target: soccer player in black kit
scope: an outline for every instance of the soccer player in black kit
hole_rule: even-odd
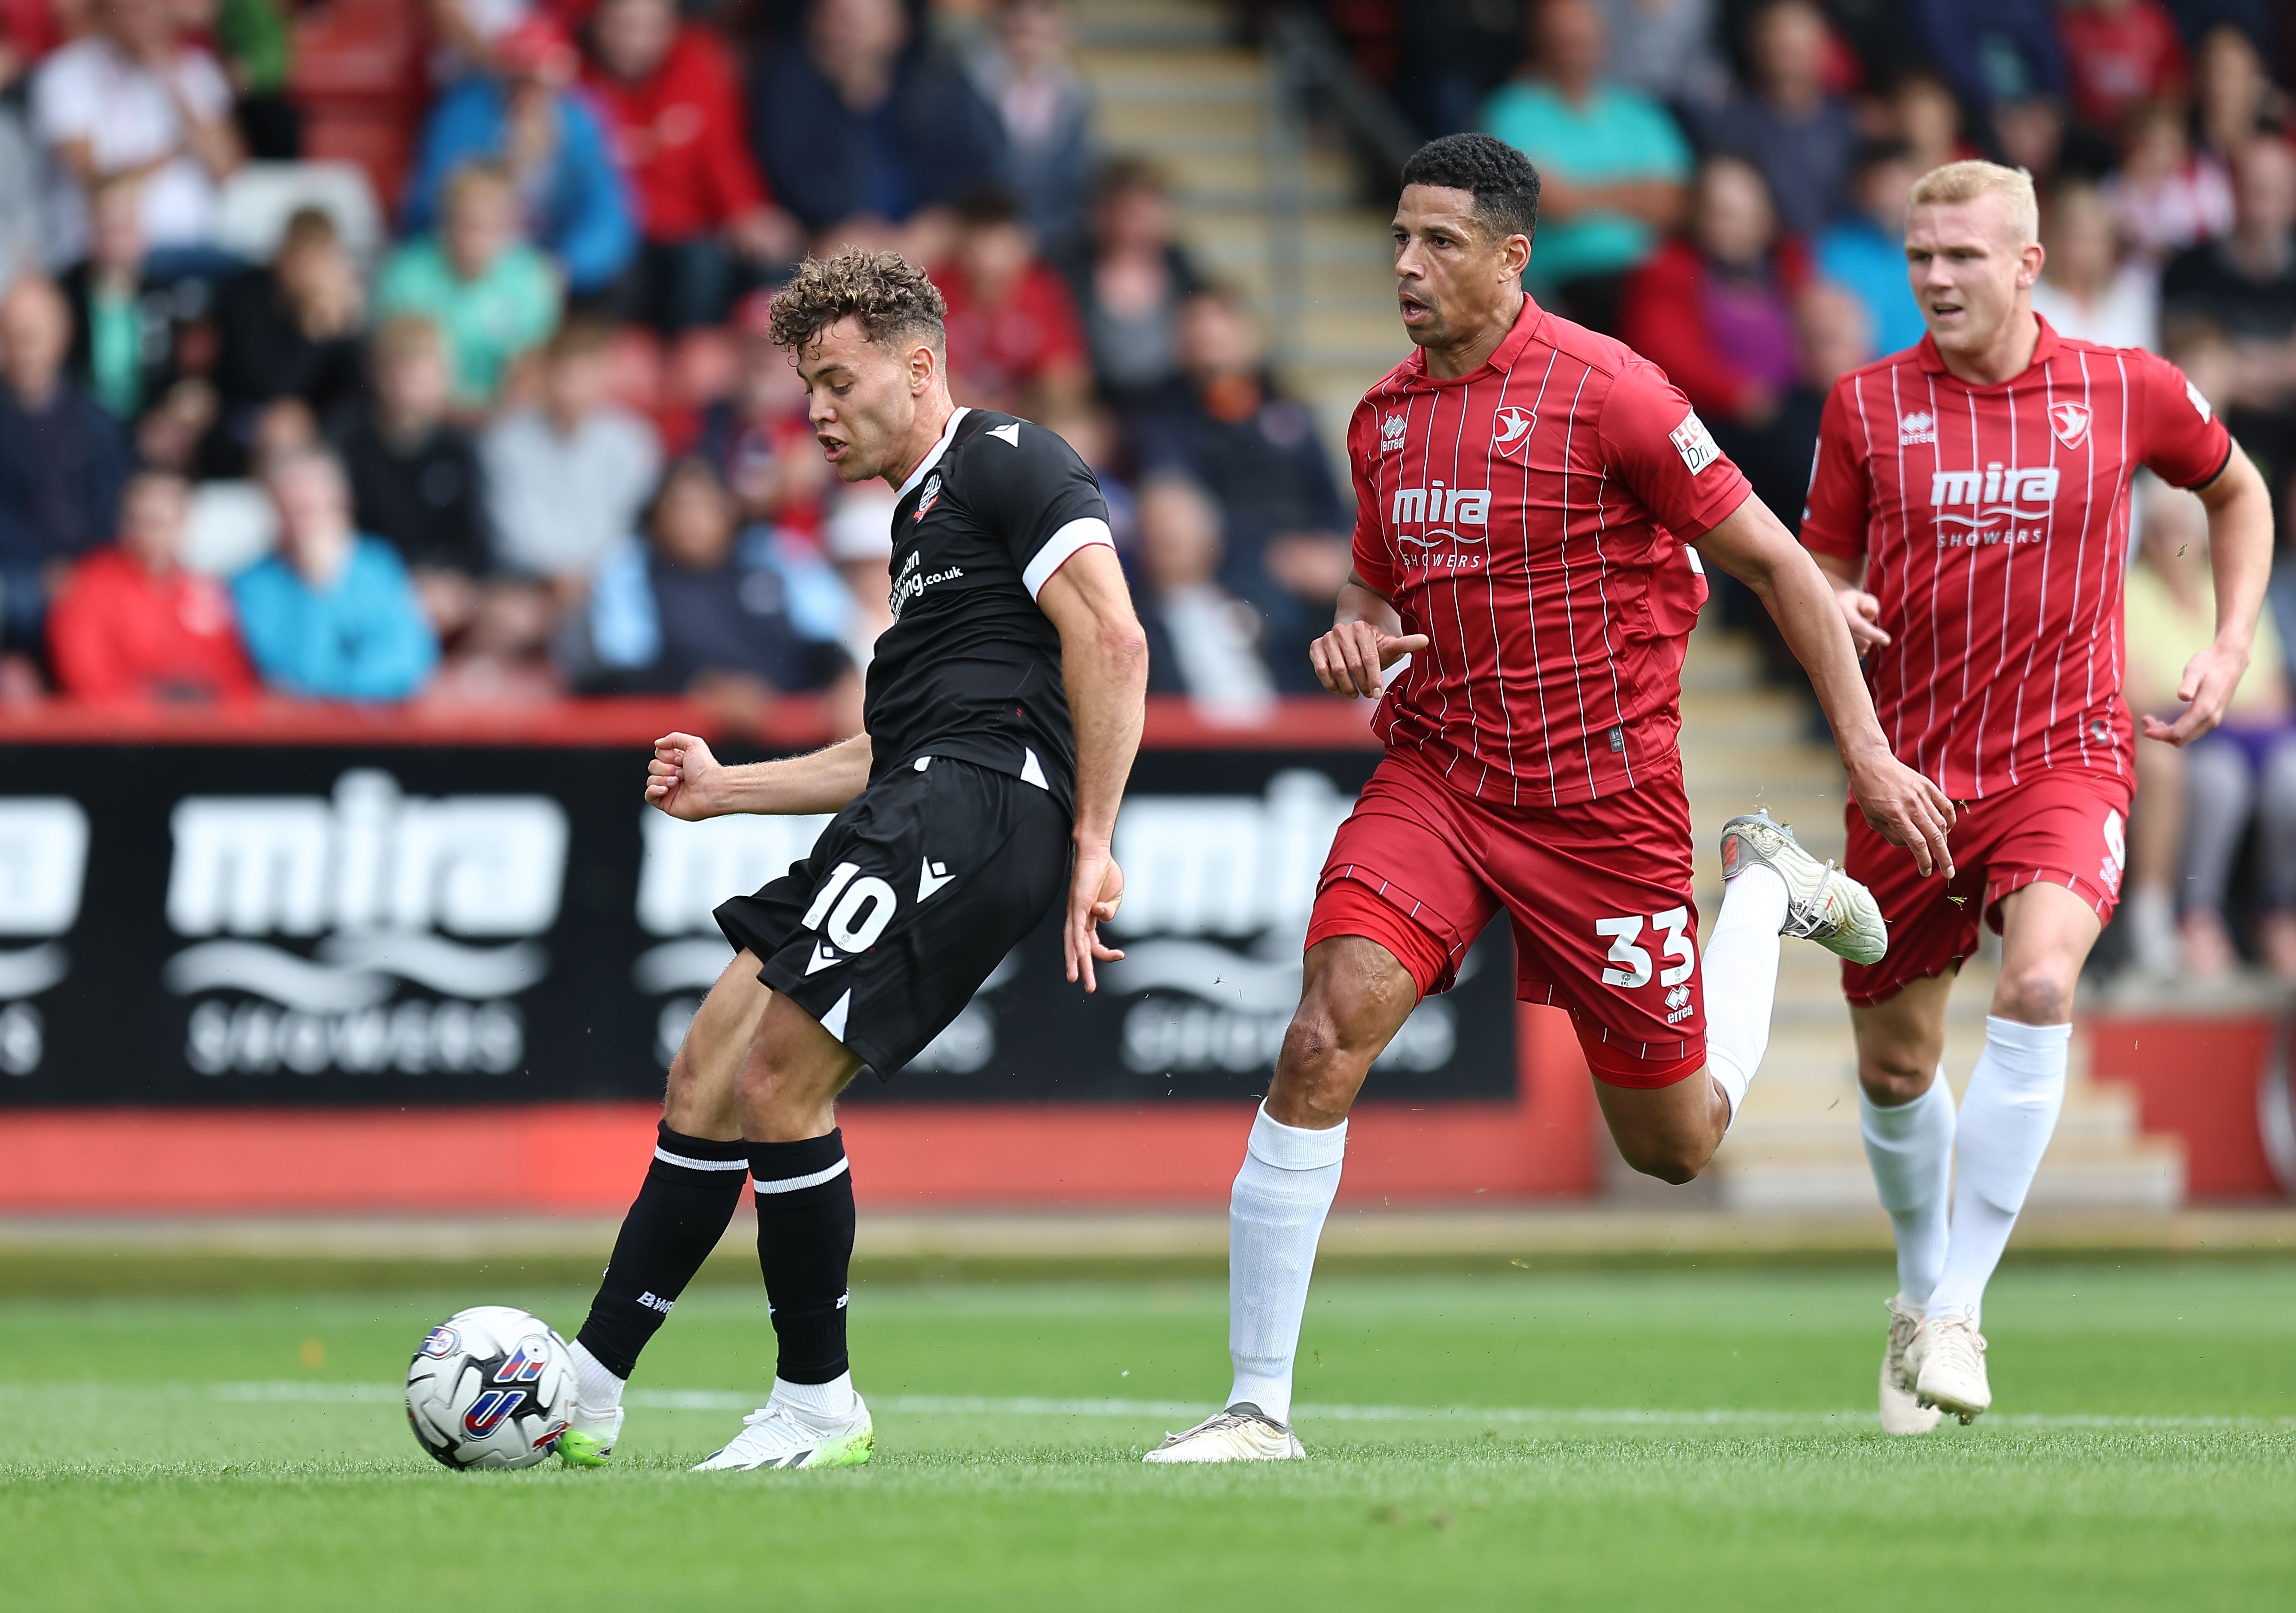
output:
[[[807,263],[772,304],[772,332],[807,383],[811,423],[840,479],[895,486],[892,614],[869,668],[863,735],[797,758],[727,767],[697,737],[673,733],[657,743],[645,794],[651,805],[684,820],[735,813],[836,814],[808,857],[755,893],[723,903],[716,917],[737,954],[701,1005],[670,1070],[658,1147],[574,1349],[578,1396],[559,1453],[570,1465],[596,1466],[611,1454],[622,1423],[621,1392],[639,1354],[731,1221],[746,1175],[755,1182],[759,1255],[779,1354],[769,1402],[697,1470],[854,1465],[869,1460],[874,1433],[848,1368],[846,1309],[856,1208],[833,1101],[865,1064],[889,1079],[929,1044],[1066,889],[1067,978],[1093,989],[1095,962],[1119,957],[1097,935],[1121,899],[1122,877],[1110,854],[1115,815],[1142,731],[1147,656],[1093,474],[1058,435],[1008,415],[955,406],[945,371],[942,298],[922,272],[894,253],[856,250]]]

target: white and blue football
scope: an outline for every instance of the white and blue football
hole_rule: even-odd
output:
[[[538,1318],[515,1307],[484,1305],[458,1312],[430,1331],[414,1357],[407,1376],[406,1406],[409,1423],[423,1448],[441,1463],[455,1469],[517,1469],[537,1464],[551,1453],[568,1422],[576,1391],[567,1341]]]

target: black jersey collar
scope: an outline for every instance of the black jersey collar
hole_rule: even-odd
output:
[[[896,493],[897,504],[907,496],[944,456],[951,445],[960,422],[972,411],[966,406],[957,406],[951,415],[939,440],[905,480]]]

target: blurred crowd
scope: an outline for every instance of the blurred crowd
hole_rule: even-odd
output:
[[[896,248],[931,267],[947,300],[951,372],[960,402],[1020,412],[1065,435],[1102,477],[1153,647],[1154,687],[1243,723],[1314,687],[1304,653],[1348,570],[1349,496],[1308,407],[1281,386],[1249,306],[1192,262],[1158,168],[1103,140],[1062,0],[0,0],[0,697],[233,700],[260,692],[356,700],[537,701],[570,692],[685,692],[743,722],[790,694],[823,695],[849,726],[885,607],[890,492],[828,477],[786,359],[766,340],[765,299],[800,257],[852,243]],[[2064,332],[2164,352],[2217,404],[2285,502],[2296,479],[2296,19],[2259,0],[1322,0],[1320,10],[1361,69],[1425,135],[1480,127],[1525,150],[1546,184],[1529,287],[1547,305],[1628,342],[1664,366],[1775,509],[1798,510],[1824,392],[1842,372],[1920,337],[1898,242],[1914,177],[1950,159],[1980,154],[2027,167],[2040,183],[2048,261],[2036,304]],[[2129,866],[2131,953],[2155,972],[2220,973],[2245,949],[2296,979],[2296,733],[2285,656],[2296,590],[2276,585],[2273,632],[2225,733],[2181,755],[2151,744]],[[2213,621],[2197,506],[2147,487],[2130,588],[2131,701],[2160,711]],[[1718,609],[1759,632],[1767,618],[1725,585]]]
[[[1064,434],[1102,474],[1158,649],[1159,685],[1240,721],[1313,685],[1303,650],[1346,574],[1348,511],[1308,411],[1277,389],[1250,312],[1191,265],[1157,169],[1100,144],[1061,0],[689,4],[641,0],[0,0],[0,697],[226,701],[260,692],[350,700],[532,701],[572,693],[685,692],[745,723],[790,694],[823,695],[847,727],[886,607],[890,492],[837,485],[819,459],[793,371],[767,339],[767,300],[800,257],[854,244],[895,248],[930,266],[947,300],[950,366],[959,402],[1020,412]]]

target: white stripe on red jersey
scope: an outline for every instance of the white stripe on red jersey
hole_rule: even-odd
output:
[[[1396,604],[1406,634],[1426,633],[1431,643],[1390,684],[1374,724],[1390,749],[1419,751],[1459,790],[1480,798],[1530,806],[1570,804],[1624,791],[1667,766],[1677,749],[1679,667],[1705,587],[1683,541],[1702,536],[1737,508],[1751,489],[1661,372],[1620,343],[1544,311],[1527,297],[1514,325],[1486,365],[1456,381],[1432,379],[1418,349],[1367,393],[1350,420],[1348,447],[1358,506],[1353,551],[1357,576]]]
[[[1951,375],[1931,339],[1841,378],[1825,405],[1800,538],[1813,551],[1866,563],[1865,585],[1893,643],[1866,652],[1865,671],[1882,726],[1897,756],[1957,799],[1979,799],[2054,766],[2133,778],[2134,724],[2120,694],[2123,677],[2122,597],[2133,472],[2142,463],[2178,487],[2202,486],[2223,471],[2234,445],[2214,411],[2175,366],[2152,354],[2062,338],[2043,321],[2032,364],[2011,381],[1977,388]]]

